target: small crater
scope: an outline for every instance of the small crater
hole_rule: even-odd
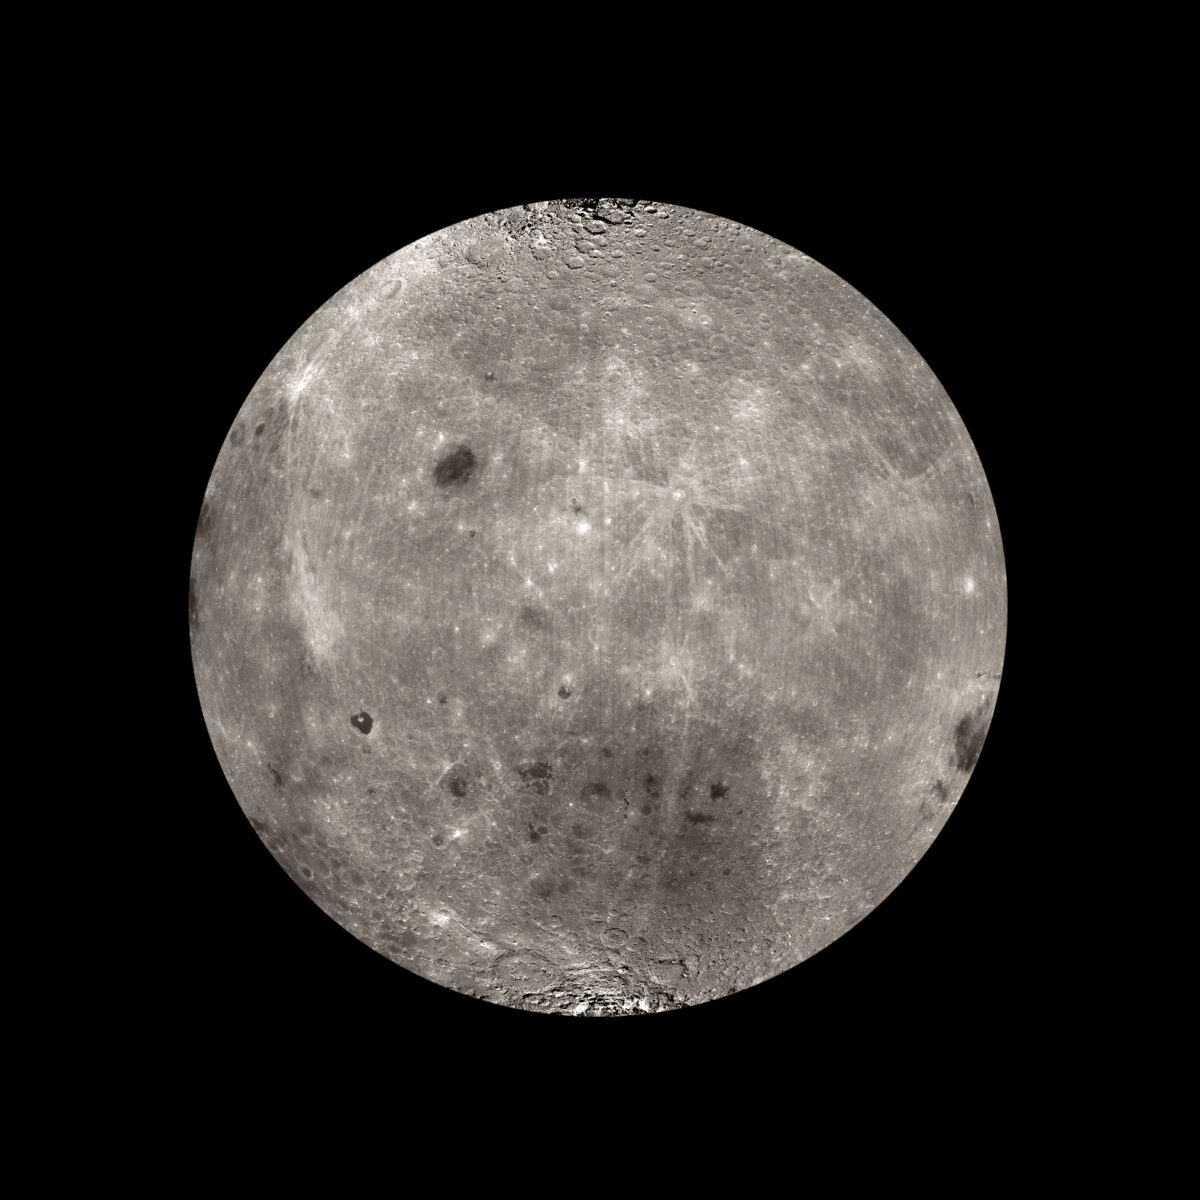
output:
[[[254,433],[255,437],[260,437],[263,433],[265,429],[265,423],[260,422],[255,428]]]
[[[434,468],[433,474],[434,482],[440,487],[462,487],[469,481],[477,465],[476,455],[465,445],[459,445],[437,462]]]
[[[189,594],[188,598],[189,618],[189,622],[194,631],[199,628],[200,621],[200,614],[199,603],[196,591],[196,582],[194,577],[189,577]]]
[[[476,536],[477,531],[473,529],[468,531],[468,537],[473,538]]]
[[[653,774],[649,774],[643,778],[643,786],[648,796],[653,799],[657,799],[661,797],[661,780]]]
[[[528,837],[529,841],[535,843],[540,841],[542,836],[534,826],[531,823],[528,827],[529,831]]]
[[[519,609],[519,619],[521,623],[535,630],[548,630],[551,626],[551,618],[547,610],[536,605],[526,604]]]
[[[572,689],[565,685],[559,687],[557,694],[560,698],[565,699],[569,698],[572,694]]]
[[[461,799],[468,795],[469,785],[469,779],[465,771],[460,768],[452,768],[442,777],[441,784],[454,798]]]
[[[641,806],[640,812],[644,815],[650,815],[653,811],[653,807],[649,804],[645,804]]]
[[[440,705],[446,705],[448,702],[448,698],[446,693],[442,692],[437,695],[437,703]]]
[[[730,790],[730,785],[723,782],[714,782],[710,788],[710,794],[712,799],[722,799]]]
[[[973,712],[962,717],[955,728],[954,734],[955,752],[955,765],[960,772],[969,773],[975,766],[981,753],[988,729],[988,722],[986,718],[987,706],[985,701]]]
[[[593,809],[604,806],[609,800],[612,793],[607,783],[602,781],[594,781],[584,785],[580,793],[580,800],[585,806]]]
[[[235,425],[231,430],[228,436],[229,443],[236,448],[240,446],[244,441],[245,437],[245,432],[241,425]]]
[[[937,797],[940,802],[944,803],[948,797],[948,789],[943,779],[938,779],[931,785],[931,789]]]
[[[211,512],[208,501],[206,499],[201,506],[196,529],[196,538],[198,539],[206,537],[210,529],[211,523]]]
[[[572,497],[571,504],[573,513],[577,515],[585,513],[586,509],[580,504],[577,498]]]
[[[606,758],[613,758],[613,751],[611,747],[605,746],[601,748],[602,755]]]
[[[687,821],[692,824],[705,824],[712,823],[717,819],[713,815],[694,810],[689,810],[685,815]]]
[[[530,887],[534,894],[542,899],[547,899],[555,892],[555,881],[550,877],[542,875],[536,875],[530,881]]]
[[[351,716],[350,720],[353,726],[357,729],[364,735],[370,734],[374,721],[370,714],[364,710],[355,715]]]
[[[601,942],[607,948],[617,948],[625,944],[628,939],[628,934],[623,930],[618,928],[610,927],[601,936]]]
[[[552,772],[548,763],[539,760],[527,761],[517,765],[516,770],[524,782],[526,789],[538,795],[547,795],[550,789],[550,781],[552,777]]]
[[[490,382],[495,381],[496,377],[495,372],[491,371],[487,371],[484,376],[485,380]]]
[[[443,845],[445,840],[442,834],[436,834],[432,836],[431,840],[434,845],[439,847]]]
[[[283,784],[283,780],[281,774],[272,764],[268,763],[267,766],[276,788],[281,788]]]

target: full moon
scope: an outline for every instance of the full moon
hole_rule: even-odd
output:
[[[952,812],[982,751],[1002,674],[1007,584],[997,515],[979,457],[952,402],[918,352],[871,302],[809,256],[754,229],[693,209],[638,200],[600,199],[534,203],[469,219],[404,247],[344,286],[290,338],[251,390],[222,444],[200,507],[188,584],[192,663],[207,731],[234,797],[280,867],[323,911],[378,954],[445,988],[516,1009],[593,1016],[663,1012],[731,995],[803,963],[873,911],[921,858]]]

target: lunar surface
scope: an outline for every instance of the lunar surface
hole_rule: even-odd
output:
[[[468,220],[401,249],[342,288],[285,344],[246,399],[219,452],[199,514],[188,589],[195,680],[211,741],[236,800],[281,868],[334,920],[381,955],[431,981],[490,1002],[547,1013],[613,1015],[675,1010],[746,989],[810,958],[871,912],[913,867],[946,822],[979,758],[999,688],[1006,629],[1006,583],[997,516],[979,458],[951,401],[918,352],[868,300],[805,254],[742,225],[686,208],[631,199],[534,203]]]

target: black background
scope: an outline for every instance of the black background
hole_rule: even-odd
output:
[[[701,1050],[709,1060],[780,1056],[787,1070],[805,1072],[818,1056],[891,1050],[915,1069],[931,1055],[973,1054],[1013,1042],[1039,1002],[1047,916],[1039,908],[1038,795],[1021,713],[1034,683],[1021,544],[1033,517],[1023,499],[1030,415],[1013,271],[1022,254],[1014,224],[996,219],[1008,200],[947,168],[928,173],[917,162],[902,186],[821,181],[750,165],[579,172],[565,165],[496,172],[479,161],[373,167],[323,183],[289,177],[283,162],[242,169],[200,156],[160,197],[169,218],[160,258],[166,272],[185,258],[192,283],[177,344],[164,348],[179,364],[178,461],[164,598],[168,615],[162,652],[180,720],[172,786],[179,794],[163,903],[146,921],[143,957],[151,964],[151,1005],[169,1040],[199,1049],[244,1045],[251,1054],[330,1053],[330,1046],[397,1059],[471,1053],[540,1052],[596,1046],[636,1055]],[[251,829],[223,777],[204,727],[192,676],[185,597],[195,521],[211,467],[246,394],[288,337],[330,296],[363,270],[418,237],[485,211],[565,195],[621,195],[685,205],[759,229],[811,255],[865,295],[901,329],[943,383],[974,440],[998,509],[1008,568],[1010,616],[1005,670],[988,739],[971,781],[946,828],[907,879],[864,921],[807,963],[743,993],[692,1009],[632,1019],[567,1020],[508,1010],[442,989],[382,959],[325,916],[290,882]]]

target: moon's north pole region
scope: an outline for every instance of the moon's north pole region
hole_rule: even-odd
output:
[[[459,992],[522,1010],[594,1015],[654,1012],[694,1005],[750,987],[807,960],[873,910],[917,862],[946,822],[978,759],[995,704],[1006,636],[1006,580],[997,516],[977,452],[947,394],[914,348],[871,302],[813,259],[751,228],[689,208],[630,199],[533,203],[467,220],[406,246],[350,282],[295,332],[254,386],[222,444],[201,506],[191,565],[189,616],[195,678],[207,730],[233,794],[272,855],[311,900],[362,942],[409,971]]]

